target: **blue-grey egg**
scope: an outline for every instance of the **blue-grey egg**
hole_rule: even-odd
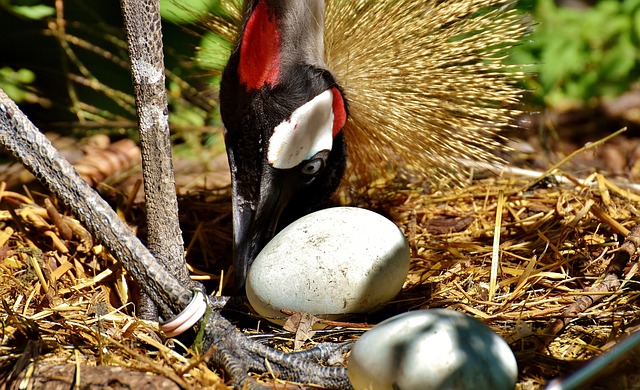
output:
[[[450,310],[440,309],[429,309],[405,313],[391,318],[379,324],[364,334],[355,344],[348,361],[348,371],[350,380],[355,390],[434,390],[438,389],[473,390],[489,389],[494,390],[513,390],[516,384],[518,371],[515,357],[506,341],[481,322],[467,315]]]

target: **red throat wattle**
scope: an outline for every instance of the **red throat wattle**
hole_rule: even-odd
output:
[[[331,89],[333,96],[333,103],[332,110],[334,115],[333,132],[334,137],[339,133],[344,126],[346,122],[347,116],[344,99],[342,93],[335,86]]]

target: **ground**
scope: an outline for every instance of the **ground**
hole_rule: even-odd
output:
[[[343,193],[338,202],[372,209],[392,219],[408,237],[412,254],[412,266],[401,294],[380,313],[351,318],[332,329],[317,332],[303,344],[308,346],[318,342],[354,340],[378,321],[403,311],[441,307],[459,311],[480,319],[508,341],[519,363],[518,389],[540,389],[552,378],[574,372],[584,361],[612,347],[617,339],[638,329],[637,259],[633,257],[624,267],[620,289],[598,293],[596,302],[586,309],[568,315],[567,309],[600,279],[627,234],[639,221],[640,190],[634,183],[639,171],[635,155],[639,144],[632,131],[601,144],[579,148],[619,128],[610,124],[606,131],[568,136],[564,125],[545,132],[564,142],[544,142],[538,131],[527,132],[509,155],[510,169],[498,172],[475,172],[468,180],[455,186],[419,181],[404,171],[361,190]],[[36,388],[72,383],[111,386],[179,386],[185,388],[226,388],[224,374],[207,366],[207,351],[197,352],[177,341],[163,339],[155,323],[140,321],[133,313],[137,289],[126,273],[71,215],[58,207],[45,191],[16,165],[3,169],[0,211],[0,350],[0,381],[3,387],[22,388],[28,383]],[[226,162],[223,154],[198,162],[180,157],[176,161],[180,206],[187,251],[194,276],[215,290],[230,256],[230,203]],[[114,144],[100,135],[79,141],[58,137],[55,142],[140,235],[144,237],[136,145],[126,140]],[[247,309],[226,313],[243,331],[283,350],[293,350],[297,334],[257,318]],[[594,384],[592,388],[623,389],[638,388],[640,361],[632,355],[616,369],[616,374]],[[540,116],[526,119],[535,131]],[[557,122],[567,112],[547,116]],[[265,373],[260,379],[279,382]],[[568,161],[561,159],[578,150]],[[132,374],[150,372],[156,376]]]

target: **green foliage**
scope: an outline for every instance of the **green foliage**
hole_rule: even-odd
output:
[[[67,123],[73,128],[75,123],[82,120],[109,123],[135,123],[130,76],[118,2],[111,0],[64,0],[62,9],[66,36],[57,35],[55,28],[55,11],[52,0],[0,0],[0,34],[6,42],[22,42],[7,45],[0,54],[0,87],[21,103],[31,116],[41,124],[48,122]],[[519,64],[534,64],[528,70],[531,74],[527,87],[535,91],[538,104],[555,105],[570,102],[586,102],[593,98],[617,95],[630,89],[640,76],[640,0],[601,0],[589,8],[575,9],[556,6],[553,0],[521,0],[519,4],[524,11],[532,14],[532,32],[527,41],[513,50],[511,60]],[[167,77],[172,128],[182,132],[221,124],[216,108],[217,89],[220,73],[231,49],[230,44],[207,31],[203,21],[208,13],[223,15],[220,6],[224,0],[161,0],[166,55]],[[178,135],[178,141],[197,138],[194,132],[194,136]],[[203,144],[213,142],[209,135],[204,135]],[[122,127],[114,129],[119,135]]]
[[[222,152],[224,143],[220,132],[199,131],[207,126],[220,127],[221,123],[216,103],[220,76],[231,50],[230,44],[205,29],[205,21],[212,15],[221,15],[220,2],[229,0],[161,0],[161,9],[166,47],[170,55],[165,58],[165,64],[178,79],[168,78],[168,96],[171,109],[170,121],[175,133],[174,140],[174,153],[181,155],[192,155],[194,151],[204,146],[210,150]],[[194,100],[189,95],[194,93],[201,95],[209,102],[206,106],[194,104]],[[190,49],[177,57],[177,48],[184,48],[186,44]],[[185,80],[190,81],[193,90],[185,89]]]
[[[34,81],[35,77],[34,73],[27,69],[21,69],[17,70],[7,67],[2,67],[0,70],[0,89],[4,90],[10,98],[19,103],[33,100],[33,93],[29,91],[29,85]]]
[[[62,133],[83,136],[90,132],[103,132],[117,138],[125,136],[135,138],[135,110],[128,59],[119,2],[111,0],[64,0],[54,9],[52,0],[0,0],[0,34],[8,44],[0,54],[0,85],[44,131],[54,130]],[[208,13],[217,11],[220,0],[163,0],[161,7],[164,17],[163,26],[171,127],[176,144],[205,145],[220,143],[214,130],[220,121],[216,109],[217,89],[214,69],[203,61],[195,61],[205,33],[198,20]]]
[[[160,0],[161,17],[166,21],[177,24],[191,23],[195,22],[204,14],[218,7],[219,0],[187,0],[183,1],[167,0]]]
[[[628,90],[633,83],[637,83],[640,72],[640,0],[601,0],[590,8],[582,9],[559,7],[551,0],[538,0],[533,3],[534,32],[529,36],[530,41],[513,50],[512,60],[517,63],[533,64],[532,72],[538,76],[531,79],[531,88],[536,92],[538,101],[547,105],[555,105],[570,102],[585,102],[597,97],[618,95]]]
[[[37,20],[45,18],[45,17],[54,15],[55,9],[51,6],[47,4],[41,4],[41,2],[37,0],[0,0],[0,9],[18,16],[28,19]]]

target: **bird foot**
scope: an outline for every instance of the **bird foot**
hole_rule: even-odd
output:
[[[211,364],[224,368],[229,374],[234,385],[240,388],[261,389],[267,387],[249,376],[249,372],[268,373],[275,379],[289,381],[303,386],[311,385],[334,389],[348,389],[352,388],[349,381],[346,368],[342,365],[335,365],[344,361],[344,355],[351,347],[351,343],[322,343],[311,349],[299,352],[286,353],[274,349],[249,338],[221,315],[214,302],[214,308],[204,322],[203,352],[213,348]]]

